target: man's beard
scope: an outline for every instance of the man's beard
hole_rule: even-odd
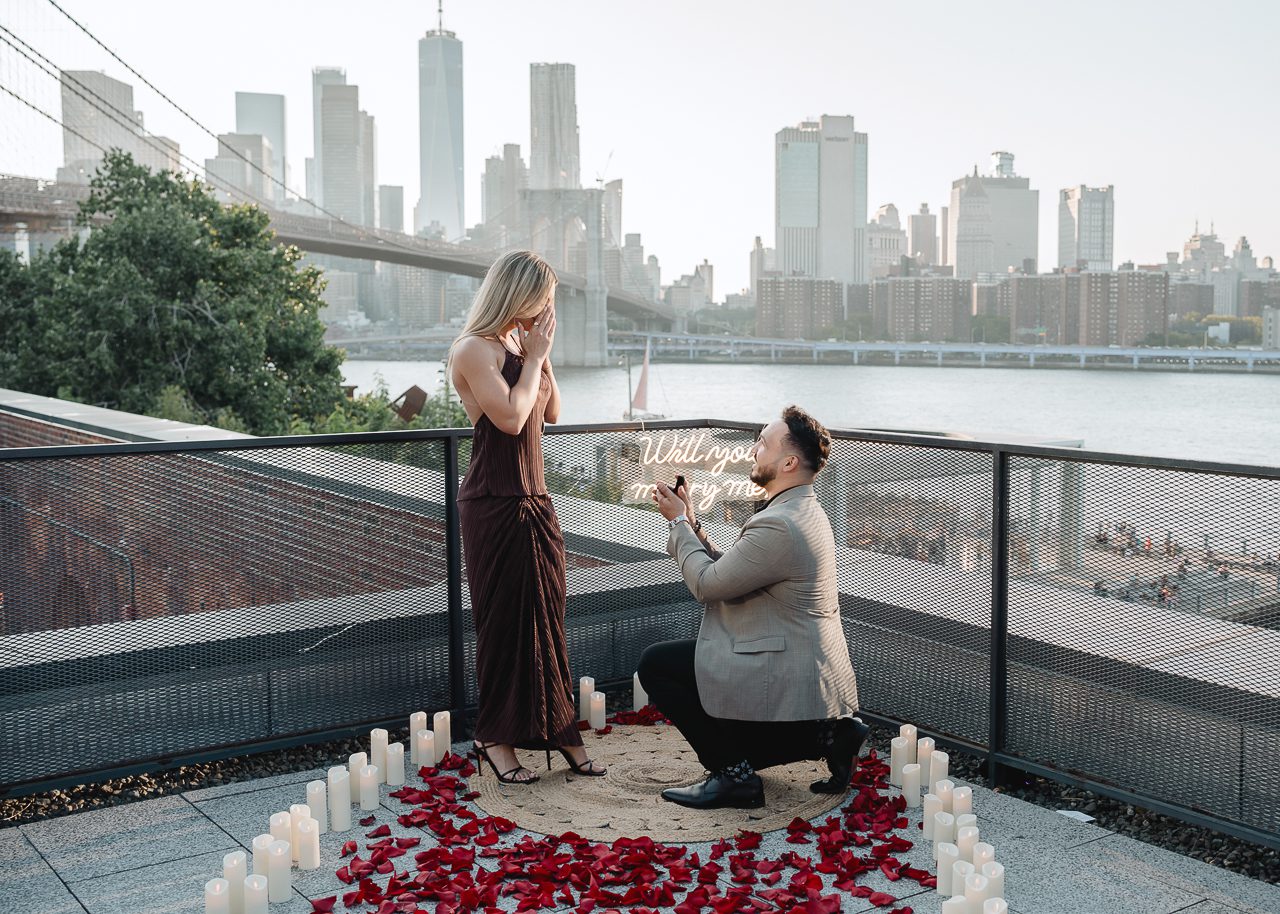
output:
[[[756,465],[752,470],[749,477],[751,482],[758,486],[763,487],[774,480],[776,477],[776,466]]]

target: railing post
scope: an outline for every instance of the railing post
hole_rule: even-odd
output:
[[[1009,454],[997,448],[993,453],[993,488],[992,537],[989,699],[989,729],[987,771],[989,786],[998,787],[1001,779],[997,756],[1005,750],[1007,731],[1007,688],[1008,682],[1007,659],[1008,617],[1009,491]]]
[[[450,702],[454,714],[461,715],[466,705],[466,695],[464,641],[464,623],[462,601],[462,549],[458,511],[459,439],[455,433],[446,438],[445,469],[445,524],[446,548]]]

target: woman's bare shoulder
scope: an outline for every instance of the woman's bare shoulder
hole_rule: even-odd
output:
[[[454,353],[455,359],[460,359],[471,365],[482,364],[487,361],[500,360],[505,358],[504,347],[498,341],[478,336],[468,335],[458,340],[454,347]]]

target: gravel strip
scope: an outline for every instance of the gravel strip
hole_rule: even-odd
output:
[[[0,828],[192,790],[345,763],[351,753],[367,750],[367,740],[346,739],[244,756],[20,797],[0,800]],[[1267,883],[1280,884],[1280,852],[1084,790],[1025,775],[1020,783],[1001,786],[998,791],[1044,808],[1077,810],[1094,817],[1100,827]],[[987,787],[982,757],[950,748],[950,770],[957,779]],[[870,745],[887,758],[890,740],[898,730],[873,725]],[[630,694],[610,694],[610,712],[630,706]],[[404,741],[408,730],[392,731],[389,738]]]

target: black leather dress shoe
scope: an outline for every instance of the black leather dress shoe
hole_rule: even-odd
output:
[[[763,783],[759,775],[753,774],[746,782],[737,782],[724,775],[712,773],[704,782],[681,788],[671,788],[663,790],[661,795],[666,800],[694,809],[737,808],[746,809],[763,807],[764,803]]]
[[[831,773],[830,778],[813,782],[809,787],[812,792],[822,794],[842,794],[848,789],[857,760],[862,747],[870,733],[870,728],[859,720],[850,718],[842,718],[837,723],[833,744],[826,757],[828,768]]]

